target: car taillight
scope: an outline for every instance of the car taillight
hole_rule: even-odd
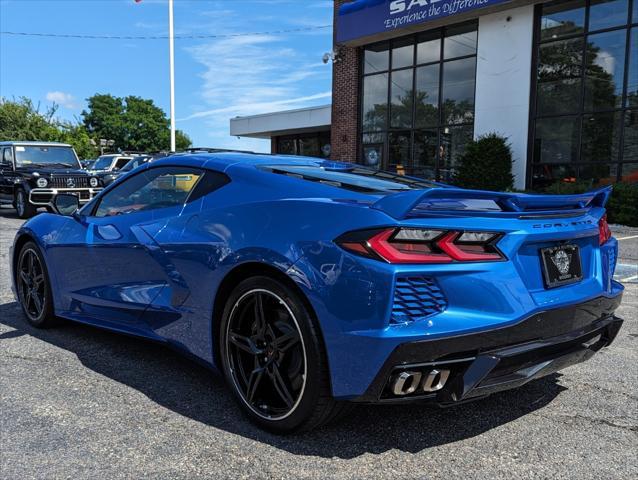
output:
[[[607,215],[605,214],[599,221],[599,244],[602,245],[604,244],[611,238],[612,234],[607,221]]]
[[[437,230],[410,228],[389,228],[379,230],[350,232],[338,238],[335,242],[345,249],[355,254],[395,264],[442,264],[456,262],[498,261],[505,258],[496,247],[497,241],[503,236],[499,233],[491,232],[472,232],[451,230]]]

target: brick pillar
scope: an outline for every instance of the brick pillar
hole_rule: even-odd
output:
[[[339,161],[357,162],[358,158],[358,147],[359,83],[359,49],[355,48],[336,45],[336,35],[337,13],[340,5],[351,0],[334,0],[334,31],[333,42],[339,51],[338,61],[333,64],[332,102],[331,159]]]
[[[271,137],[271,154],[276,154],[277,152],[277,137]]]

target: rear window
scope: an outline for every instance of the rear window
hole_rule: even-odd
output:
[[[264,166],[260,168],[276,174],[284,175],[358,192],[367,193],[382,193],[433,188],[435,184],[419,179],[388,172],[371,169],[355,165],[345,167],[338,163],[336,168],[328,166],[270,165]]]

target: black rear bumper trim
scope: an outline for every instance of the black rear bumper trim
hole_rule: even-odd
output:
[[[415,401],[426,401],[447,405],[481,397],[500,391],[518,387],[532,380],[548,375],[566,367],[587,360],[602,348],[612,343],[624,321],[613,315],[622,298],[620,294],[614,298],[600,297],[581,304],[550,310],[536,314],[514,325],[484,332],[445,338],[406,343],[398,346],[391,354],[365,393],[351,401],[370,403],[401,403]],[[411,368],[428,366],[450,368],[452,374],[444,389],[434,394],[415,394],[403,397],[396,397],[388,393],[388,381],[395,372]]]

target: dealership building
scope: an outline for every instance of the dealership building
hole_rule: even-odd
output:
[[[512,147],[516,188],[542,188],[556,182],[590,181],[595,184],[638,180],[638,0],[564,0],[551,2],[506,0],[336,0],[334,10],[333,92],[332,105],[231,119],[231,135],[271,139],[272,152],[322,156],[444,181],[449,180],[468,140],[493,132],[506,137]]]

